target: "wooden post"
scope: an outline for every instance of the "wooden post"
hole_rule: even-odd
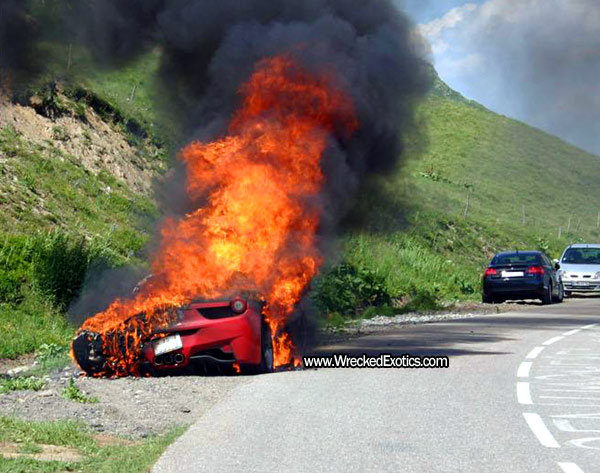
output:
[[[570,232],[571,222],[571,217],[570,215],[568,219],[567,234],[571,233]]]
[[[135,84],[132,89],[132,91],[128,100],[131,101],[133,101],[134,100],[137,87],[137,84]]]
[[[471,188],[469,188],[467,196],[466,204],[463,215],[464,218],[467,218],[470,204],[471,192]]]
[[[559,227],[558,230],[558,237],[559,241],[561,239],[562,227]]]

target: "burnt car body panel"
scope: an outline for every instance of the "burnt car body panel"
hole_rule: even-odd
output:
[[[265,347],[272,347],[270,331],[263,315],[263,305],[262,301],[234,299],[233,301],[194,301],[176,310],[177,316],[175,321],[167,328],[154,331],[147,339],[142,341],[140,365],[142,372],[161,373],[185,368],[196,362],[237,363],[242,366],[251,367],[263,367],[257,371],[272,371],[272,363],[264,365]],[[102,335],[83,330],[73,340],[73,353],[77,362],[84,371],[92,375],[112,375],[102,352],[103,337],[116,337],[127,341],[126,334],[114,333]],[[182,346],[157,356],[155,352],[156,343],[169,337],[179,337]],[[236,300],[245,303],[242,311],[233,311],[233,304]],[[131,318],[144,319],[144,314],[137,314]]]
[[[183,313],[181,319],[166,329],[158,331],[156,335],[180,335],[183,347],[170,353],[174,359],[177,354],[183,355],[183,361],[168,363],[157,361],[154,350],[154,343],[158,338],[149,340],[143,347],[144,359],[156,369],[186,368],[194,359],[204,359],[227,363],[236,362],[242,364],[259,364],[261,360],[261,328],[263,323],[262,304],[253,301],[249,302],[245,311],[241,314],[237,314],[230,310],[230,301],[224,302],[194,302],[181,309]],[[222,309],[223,315],[217,318],[209,318],[203,313],[203,309]],[[220,350],[225,354],[232,354],[232,356],[217,357],[215,350]]]

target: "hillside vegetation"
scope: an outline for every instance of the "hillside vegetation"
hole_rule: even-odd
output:
[[[340,238],[340,258],[315,281],[311,295],[317,308],[333,324],[346,318],[421,309],[435,309],[450,301],[479,298],[481,270],[495,251],[516,248],[541,248],[555,257],[567,242],[598,239],[599,185],[598,158],[524,124],[505,118],[469,101],[437,80],[431,93],[418,109],[418,132],[411,135],[402,166],[391,174],[370,179],[345,223]],[[0,103],[0,337],[11,342],[0,344],[0,357],[12,357],[35,350],[44,343],[66,344],[75,329],[65,321],[64,313],[84,285],[91,268],[119,266],[142,262],[158,212],[150,184],[165,172],[178,139],[168,121],[158,113],[154,88],[159,54],[156,50],[114,71],[94,66],[86,50],[72,50],[68,74],[63,66],[58,66],[17,98],[22,105]],[[62,50],[52,56],[66,56]]]
[[[391,175],[373,179],[368,184],[346,226],[344,262],[351,266],[354,273],[368,275],[355,279],[356,285],[368,288],[362,300],[355,300],[355,307],[368,306],[369,297],[379,300],[389,300],[396,308],[367,309],[366,315],[395,312],[406,303],[409,308],[434,308],[447,301],[480,298],[480,275],[494,252],[515,249],[540,249],[557,258],[565,245],[578,241],[600,241],[600,158],[585,152],[559,139],[519,122],[494,113],[454,92],[438,79],[432,92],[418,109],[418,121],[422,126],[419,136],[413,137],[402,167]],[[335,268],[320,282],[326,294],[317,294],[317,302],[335,316],[337,302],[356,293],[356,287],[341,295],[332,290],[344,278],[339,276],[339,268]],[[349,309],[340,315],[356,315],[356,310]],[[352,281],[346,280],[343,285],[352,287]]]
[[[155,125],[151,107],[152,73],[157,63],[157,55],[153,53],[122,69],[108,70],[93,67],[85,52],[75,51],[73,55],[74,66],[69,74],[59,67],[31,84],[11,100],[10,92],[0,93],[0,337],[0,357],[12,357],[35,350],[43,344],[67,344],[75,329],[66,321],[65,312],[84,286],[90,270],[145,263],[144,250],[151,237],[159,212],[153,197],[153,182],[167,170],[168,141]]]

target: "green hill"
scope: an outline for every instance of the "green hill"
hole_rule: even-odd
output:
[[[368,185],[347,225],[345,261],[359,271],[365,270],[380,283],[396,305],[414,299],[413,307],[433,307],[441,301],[479,297],[481,271],[495,252],[508,249],[540,248],[557,258],[566,244],[576,241],[600,241],[599,219],[600,205],[600,157],[585,152],[555,137],[522,123],[494,113],[476,103],[467,100],[437,79],[433,90],[418,110],[418,122],[422,127],[419,134],[413,137],[403,167],[391,175],[374,179]],[[332,304],[321,304],[333,311]]]
[[[563,246],[573,241],[600,239],[598,224],[600,177],[599,158],[524,124],[498,115],[468,100],[437,79],[431,93],[418,108],[417,131],[410,136],[402,167],[389,175],[370,179],[343,227],[341,259],[315,282],[312,296],[318,308],[333,321],[349,316],[397,313],[404,310],[435,308],[447,301],[478,298],[481,270],[495,251],[514,248],[542,248],[556,257]],[[159,123],[153,98],[158,55],[155,51],[116,71],[94,68],[86,51],[73,50],[70,74],[58,68],[31,86],[21,106],[5,102],[0,105],[0,334],[7,342],[0,345],[0,356],[14,356],[34,350],[44,343],[66,343],[74,330],[65,321],[62,313],[81,288],[89,267],[124,265],[143,260],[143,248],[149,240],[158,210],[148,183],[166,171],[169,142],[176,141],[167,123]]]

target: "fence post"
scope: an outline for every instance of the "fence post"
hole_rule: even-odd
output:
[[[471,189],[470,187],[468,191],[466,205],[464,210],[463,217],[466,218],[468,214],[470,203],[471,193]]]
[[[68,52],[67,71],[70,71],[72,63],[72,43],[70,43],[69,46]]]

